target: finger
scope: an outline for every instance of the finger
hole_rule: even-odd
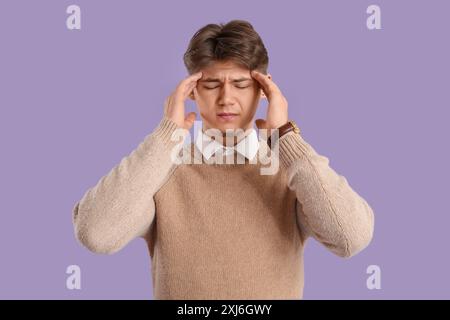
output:
[[[202,75],[202,72],[200,72],[195,74],[183,80],[179,85],[183,96],[183,99],[186,99],[187,97],[191,92],[193,88],[197,86],[198,82]]]
[[[265,75],[254,69],[251,73],[252,77],[254,77],[261,85],[266,95],[266,96],[270,97],[270,93],[271,94],[279,90],[278,86],[271,80],[271,76],[269,75]]]
[[[267,129],[266,121],[263,119],[258,119],[254,121],[256,122],[255,123],[258,129]]]
[[[194,87],[196,86],[196,83],[194,82],[183,86],[176,89],[174,94],[173,97],[174,101],[178,102],[176,103],[181,103],[185,101]]]
[[[190,97],[194,100],[197,101],[199,100],[199,96],[197,86],[195,86],[191,92],[192,96]]]
[[[203,75],[201,71],[198,72],[193,74],[187,77],[181,81],[179,85],[181,86],[185,86],[190,84],[194,82],[195,84],[202,76]]]
[[[265,95],[268,99],[270,97],[270,93],[269,91],[270,89],[268,84],[265,80],[263,75],[262,77],[260,74],[255,72],[254,74],[252,71],[252,76],[260,86],[262,90],[262,94],[263,98]]]
[[[189,84],[186,88],[186,90],[184,94],[185,96],[186,97],[191,96],[189,97],[193,98],[193,90],[196,88],[197,84],[196,82]]]
[[[194,88],[190,91],[189,95],[188,95],[190,99],[195,100],[196,100],[197,94],[197,88],[195,85]]]
[[[189,130],[191,128],[195,121],[196,117],[196,113],[194,112],[190,112],[186,117],[184,123],[184,127]]]
[[[201,78],[203,74],[202,71],[197,71],[199,72],[194,73],[190,76],[187,78],[191,78],[196,81]]]

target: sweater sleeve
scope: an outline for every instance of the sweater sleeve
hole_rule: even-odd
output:
[[[372,239],[374,227],[374,214],[368,203],[352,189],[345,177],[335,172],[329,165],[329,159],[317,153],[303,138],[300,134],[290,132],[279,138],[279,152],[280,166],[286,170],[288,185],[289,189],[296,193],[296,204],[297,224],[304,239],[311,236],[321,243],[336,255],[347,258],[356,254],[365,248]]]
[[[72,219],[74,227],[75,235],[79,242],[91,251],[97,253],[112,254],[120,250],[133,239],[137,237],[144,237],[154,219],[155,213],[155,203],[153,197],[165,181],[171,171],[176,165],[172,158],[175,152],[181,149],[185,138],[188,131],[179,127],[176,123],[164,116],[152,133],[148,134],[135,150],[125,157],[107,174],[100,179],[95,186],[87,190],[83,197],[75,204],[72,210]],[[178,138],[171,138],[176,129],[181,129],[177,133]]]

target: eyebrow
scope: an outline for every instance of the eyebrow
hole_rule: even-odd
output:
[[[208,78],[200,80],[200,82],[220,82],[222,81],[218,78],[214,78],[208,77]],[[242,77],[240,78],[231,80],[231,82],[237,83],[249,80],[253,80],[250,78],[246,77]]]

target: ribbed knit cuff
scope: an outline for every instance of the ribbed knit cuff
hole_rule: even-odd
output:
[[[279,142],[279,151],[280,165],[285,168],[289,167],[295,160],[307,158],[311,150],[309,145],[300,135],[293,132],[290,132],[280,137]]]
[[[152,136],[162,143],[163,145],[170,146],[179,143],[179,138],[174,140],[171,139],[173,133],[178,129],[183,131],[185,137],[189,131],[179,126],[169,118],[167,116],[163,116],[162,120],[160,122],[157,127],[156,127],[152,133]]]

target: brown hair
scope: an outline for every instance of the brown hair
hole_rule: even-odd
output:
[[[215,61],[224,60],[231,60],[251,70],[255,69],[263,73],[267,73],[268,61],[268,56],[267,51],[260,37],[249,22],[242,20],[233,20],[225,24],[208,24],[197,31],[191,39],[188,48],[183,57],[184,63],[190,75],[197,72],[211,63]]]

